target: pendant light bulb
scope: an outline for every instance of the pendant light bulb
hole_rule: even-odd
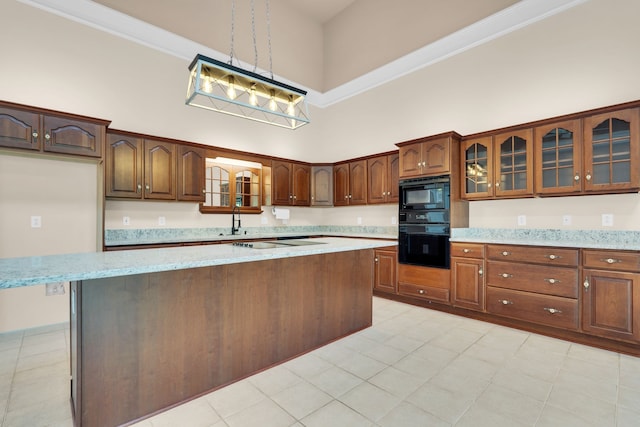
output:
[[[234,82],[234,77],[229,75],[228,79],[228,83],[227,94],[228,98],[232,100],[236,98],[236,92]]]
[[[258,102],[256,91],[256,85],[255,83],[251,85],[250,92],[249,100],[251,105],[256,106],[257,106]]]
[[[287,114],[291,116],[295,116],[295,109],[293,101],[293,98],[290,94],[289,96],[289,100],[287,110]]]
[[[271,89],[273,90],[270,90],[270,94],[269,109],[272,111],[276,111],[277,107],[277,105],[275,97],[275,90]]]

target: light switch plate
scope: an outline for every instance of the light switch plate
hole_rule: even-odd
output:
[[[30,220],[31,226],[31,228],[41,228],[42,226],[41,216],[31,216]]]
[[[602,226],[606,226],[609,227],[613,226],[613,214],[602,214]]]
[[[166,217],[162,216],[159,216],[158,219],[158,225],[162,226],[166,225]]]
[[[568,226],[572,224],[572,219],[571,215],[563,215],[562,219],[562,223],[564,226]]]
[[[122,221],[123,219],[123,225],[128,225],[126,226],[130,225],[130,217],[126,216],[123,216]]]
[[[517,219],[517,223],[519,226],[523,226],[526,225],[526,215],[518,215]]]

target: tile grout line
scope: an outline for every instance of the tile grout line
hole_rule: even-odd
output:
[[[0,427],[3,427],[5,424],[9,410],[10,405],[12,396],[14,389],[14,385],[17,368],[20,358],[24,341],[24,330],[20,334],[20,343],[18,353],[16,357],[11,378],[10,386],[9,387],[9,391],[6,402],[6,406],[0,423]]]

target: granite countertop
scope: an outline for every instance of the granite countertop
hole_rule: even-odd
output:
[[[327,253],[367,249],[395,245],[397,242],[374,239],[361,239],[326,237],[313,240],[323,244],[304,246],[286,246],[268,249],[257,249],[227,244],[102,252],[0,259],[0,289],[26,286],[65,281],[85,280],[191,268],[203,267]]]
[[[451,230],[450,242],[463,242],[546,246],[601,249],[632,250],[640,250],[640,231],[609,230],[571,230],[549,229],[526,229],[456,228]]]

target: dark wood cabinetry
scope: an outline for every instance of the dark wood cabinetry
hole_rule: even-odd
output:
[[[584,176],[582,165],[582,121],[575,119],[539,126],[534,129],[534,146],[535,154],[534,158],[535,170],[535,193],[545,195],[570,194],[582,192]]]
[[[451,243],[451,272],[452,304],[455,306],[480,311],[484,311],[484,295],[485,291],[484,280],[484,244],[462,243]]]
[[[374,259],[375,263],[374,268],[374,282],[373,289],[379,291],[394,294],[397,292],[397,247],[389,247],[379,248],[374,250]]]
[[[64,114],[57,115],[53,112],[28,108],[6,103],[0,103],[0,147],[24,149],[34,151],[99,158],[102,156],[107,121],[100,120]]]
[[[367,204],[367,160],[359,160],[346,163],[342,163],[334,165],[334,206],[359,205]]]
[[[572,330],[578,330],[578,249],[501,245],[487,245],[486,282],[486,310],[491,314]]]
[[[483,199],[497,197],[525,197],[533,195],[533,138],[531,129],[524,129],[494,135],[465,139],[462,144],[462,161],[461,168],[464,172],[464,181],[462,185],[462,197],[466,199]]]
[[[423,138],[398,144],[399,148],[399,174],[400,178],[409,178],[421,176],[433,176],[449,174],[451,171],[451,150],[458,147],[451,147],[451,138],[447,136],[439,136]]]
[[[178,145],[177,162],[177,200],[182,201],[186,201],[205,202],[205,169],[206,157],[204,149],[186,145]]]
[[[398,293],[406,296],[415,297],[429,301],[450,304],[450,269],[444,269],[403,264],[398,264]]]
[[[311,206],[333,206],[333,166],[313,166],[311,169]]]
[[[311,204],[310,184],[311,180],[311,166],[297,163],[278,161],[274,160],[272,163],[272,205],[285,205],[308,206]]]
[[[107,140],[105,176],[106,184],[106,197],[142,199],[176,200],[176,144],[157,140],[141,138],[130,134],[109,133]]]
[[[640,343],[640,254],[636,252],[593,250],[583,250],[582,315],[582,328],[586,333],[608,338]]]
[[[397,152],[392,154],[371,158],[367,160],[367,173],[368,177],[367,200],[367,204],[396,203],[399,201],[399,156]]]

